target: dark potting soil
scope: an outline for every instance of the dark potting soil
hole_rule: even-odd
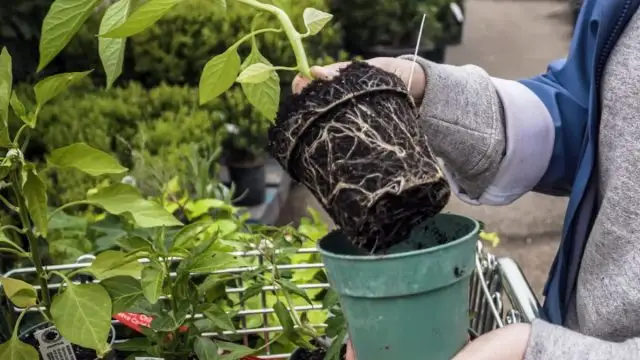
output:
[[[320,202],[329,214],[355,245],[371,251],[384,250],[404,240],[416,225],[440,212],[449,200],[450,188],[431,151],[418,118],[418,111],[402,80],[397,76],[363,62],[353,62],[330,81],[316,80],[304,89],[301,94],[292,96],[281,105],[276,124],[269,130],[269,151],[294,179],[304,184]]]
[[[296,360],[324,360],[328,349],[323,348],[319,348],[313,351],[305,350],[301,350],[300,356]],[[345,359],[347,347],[348,346],[344,345],[343,346],[340,352],[340,359]]]

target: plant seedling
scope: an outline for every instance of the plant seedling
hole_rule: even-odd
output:
[[[252,226],[252,233],[258,234],[252,237],[252,249],[258,250],[265,262],[264,270],[269,270],[263,274],[256,274],[254,281],[244,296],[245,300],[257,295],[263,287],[267,286],[274,289],[272,293],[275,298],[272,308],[282,328],[281,336],[290,342],[314,354],[322,355],[320,359],[331,360],[341,360],[341,351],[347,335],[347,326],[338,303],[338,296],[333,290],[329,290],[325,293],[323,301],[323,309],[329,313],[324,334],[317,330],[308,320],[306,314],[300,314],[294,301],[294,297],[302,298],[310,305],[314,305],[310,296],[292,281],[279,266],[288,263],[291,255],[296,253],[300,246],[308,240],[308,235],[300,231],[290,227],[279,228],[260,225]],[[307,227],[306,231],[312,230]]]
[[[280,90],[278,71],[296,71],[312,79],[310,67],[303,44],[305,38],[318,34],[333,16],[325,12],[312,8],[305,9],[303,13],[305,28],[305,33],[298,32],[286,11],[282,1],[265,2],[257,0],[214,0],[221,12],[226,10],[227,1],[234,1],[255,9],[257,14],[265,13],[276,17],[281,24],[280,28],[251,29],[251,32],[240,39],[223,53],[212,58],[204,67],[200,82],[200,103],[204,104],[216,98],[229,89],[236,82],[241,84],[248,101],[270,120],[275,119],[279,104]],[[160,19],[175,6],[186,0],[150,0],[143,2],[132,0],[119,0],[109,6],[101,22],[99,33],[99,54],[107,76],[107,88],[111,87],[121,74],[124,57],[126,38],[142,32]],[[43,23],[43,34],[40,44],[40,59],[38,71],[44,69],[68,43],[101,1],[97,0],[55,0],[52,5]],[[260,52],[255,40],[256,35],[266,33],[284,33],[289,41],[297,63],[293,66],[274,66]],[[248,57],[242,61],[238,53],[239,46],[248,41],[252,42],[252,50]]]
[[[107,342],[111,327],[112,300],[104,286],[97,284],[77,284],[72,281],[74,275],[45,268],[40,250],[40,242],[47,239],[49,224],[54,216],[71,207],[85,205],[92,205],[109,213],[123,217],[140,228],[170,227],[183,225],[158,203],[144,199],[136,189],[126,184],[117,183],[90,194],[84,199],[68,203],[52,210],[48,207],[46,186],[42,179],[43,173],[54,168],[72,168],[92,176],[124,173],[128,170],[109,155],[82,143],[73,144],[51,152],[44,167],[25,159],[22,151],[25,132],[37,126],[38,112],[51,100],[72,85],[89,74],[89,72],[64,73],[51,76],[40,81],[33,87],[35,105],[24,103],[12,88],[12,59],[7,49],[3,48],[0,54],[0,178],[3,188],[11,191],[11,196],[0,195],[0,199],[8,211],[19,216],[20,225],[5,225],[0,228],[0,233],[13,232],[26,239],[26,247],[4,237],[0,238],[0,251],[30,260],[34,265],[40,290],[21,280],[4,277],[0,278],[4,293],[15,306],[24,310],[17,319],[11,338],[0,346],[0,359],[38,359],[37,351],[19,339],[18,329],[23,316],[29,311],[39,311],[47,322],[55,326],[63,337],[72,344],[83,348],[95,350],[98,356],[103,356],[112,350]],[[110,258],[87,269],[97,277],[104,277],[116,260],[123,263],[118,271],[131,271],[137,263],[136,258]],[[23,122],[15,134],[9,133],[8,122],[11,112]],[[60,280],[58,293],[52,296],[48,290],[54,279]]]

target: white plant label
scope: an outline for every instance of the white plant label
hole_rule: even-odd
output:
[[[56,328],[54,326],[36,331],[34,334],[35,339],[38,341],[40,354],[44,360],[77,360],[72,345],[67,340],[62,337]]]

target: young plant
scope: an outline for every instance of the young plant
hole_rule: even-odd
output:
[[[31,285],[21,280],[4,277],[0,278],[3,291],[15,306],[24,309],[16,321],[11,338],[0,346],[0,359],[26,359],[39,358],[36,350],[20,340],[18,334],[20,322],[28,310],[38,310],[46,321],[52,323],[66,340],[80,347],[95,350],[99,357],[112,351],[107,341],[111,327],[112,300],[104,286],[97,284],[76,284],[71,281],[72,275],[49,269],[44,266],[40,243],[47,240],[51,221],[55,216],[72,207],[91,205],[112,214],[124,217],[141,228],[149,228],[161,226],[178,226],[182,224],[157,203],[142,198],[136,189],[126,184],[117,183],[89,194],[86,198],[66,204],[52,210],[48,207],[46,186],[42,178],[47,171],[56,168],[72,168],[92,176],[111,174],[122,174],[128,171],[109,155],[80,142],[51,151],[44,168],[26,160],[22,151],[26,132],[37,126],[38,114],[47,103],[69,87],[86,76],[89,72],[64,73],[45,78],[33,87],[36,102],[33,106],[23,102],[12,89],[12,61],[9,53],[4,47],[0,54],[0,177],[2,188],[11,189],[13,197],[0,197],[5,207],[20,218],[20,226],[5,225],[0,228],[0,233],[13,232],[25,238],[28,246],[23,247],[5,237],[0,239],[4,246],[0,250],[30,260],[36,269],[40,293]],[[14,134],[10,134],[8,124],[11,112],[22,121],[22,126]],[[89,271],[98,277],[108,271],[104,262],[92,265]],[[54,280],[61,281],[58,293],[52,296],[47,289]],[[132,260],[126,259],[127,270]]]
[[[252,239],[251,249],[257,250],[265,262],[267,273],[257,274],[253,282],[244,295],[245,300],[255,296],[266,286],[275,289],[271,294],[274,298],[271,306],[282,328],[281,337],[300,348],[310,351],[318,351],[325,354],[324,360],[339,360],[342,347],[346,334],[346,324],[337,303],[337,296],[332,290],[326,291],[323,303],[323,309],[328,312],[330,316],[326,321],[327,329],[324,333],[316,328],[310,321],[307,313],[300,313],[296,308],[295,297],[303,299],[310,305],[314,305],[313,301],[307,292],[295,284],[289,271],[281,270],[279,266],[291,263],[291,258],[304,244],[308,244],[310,239],[302,232],[292,227],[274,227],[258,225],[252,227],[252,233],[256,234]],[[327,336],[334,341],[327,341]]]
[[[278,70],[299,72],[308,78],[312,78],[309,62],[303,44],[303,40],[319,33],[332,18],[331,14],[312,8],[307,8],[303,13],[305,28],[303,33],[298,32],[286,11],[285,1],[264,2],[257,0],[216,0],[220,10],[224,12],[228,1],[235,1],[252,8],[258,13],[265,13],[275,17],[280,21],[281,28],[252,29],[250,33],[240,39],[223,53],[211,59],[205,66],[201,75],[199,96],[201,105],[211,101],[226,91],[236,82],[241,84],[249,102],[263,113],[268,119],[274,119],[279,105],[280,90]],[[102,19],[99,31],[99,53],[107,78],[107,88],[111,87],[117,78],[121,75],[127,37],[140,33],[155,23],[175,6],[185,0],[150,0],[143,2],[132,0],[119,0],[109,6]],[[55,0],[52,5],[43,22],[38,71],[43,70],[60,52],[69,42],[102,1],[98,0]],[[296,61],[295,66],[273,66],[260,52],[255,40],[256,36],[265,33],[284,33],[291,45]],[[252,41],[252,51],[246,59],[242,62],[237,48],[247,41]]]
[[[225,311],[225,283],[233,280],[233,276],[209,276],[203,281],[195,281],[199,274],[209,274],[227,267],[242,266],[241,260],[229,253],[221,250],[217,234],[223,234],[213,219],[206,219],[182,228],[178,233],[170,234],[162,230],[150,236],[128,238],[119,245],[127,252],[120,255],[125,258],[145,257],[146,263],[142,266],[140,279],[125,274],[102,280],[102,283],[115,301],[113,312],[116,318],[146,335],[146,338],[132,338],[118,345],[116,349],[132,353],[136,356],[159,357],[166,360],[192,359],[196,357],[201,360],[214,359],[234,360],[243,358],[257,350],[235,344],[220,335],[216,337],[205,336],[204,332],[222,334],[226,331],[234,332],[236,328],[232,316]],[[98,256],[94,264],[110,254],[106,252]],[[218,357],[223,351],[225,356]]]

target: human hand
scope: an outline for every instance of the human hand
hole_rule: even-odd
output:
[[[492,331],[477,338],[462,349],[452,360],[523,360],[525,354],[531,331],[531,326],[528,324],[513,324],[497,330]]]
[[[514,324],[488,333],[471,342],[460,351],[452,360],[523,360],[530,336],[531,328],[529,324]],[[347,348],[345,360],[357,360],[350,339],[347,343]]]
[[[426,84],[426,76],[422,67],[418,64],[413,64],[413,61],[396,58],[383,57],[365,60],[370,64],[388,72],[393,73],[400,77],[405,84],[410,89],[410,93],[418,105],[423,98]],[[351,62],[340,62],[321,67],[317,66],[312,67],[311,70],[313,77],[321,79],[328,80],[338,75],[339,70],[349,65]],[[300,93],[311,81],[311,80],[303,76],[299,75],[294,79],[292,86],[293,92],[296,94]],[[413,70],[413,76],[410,75]],[[411,79],[411,84],[408,83]]]

